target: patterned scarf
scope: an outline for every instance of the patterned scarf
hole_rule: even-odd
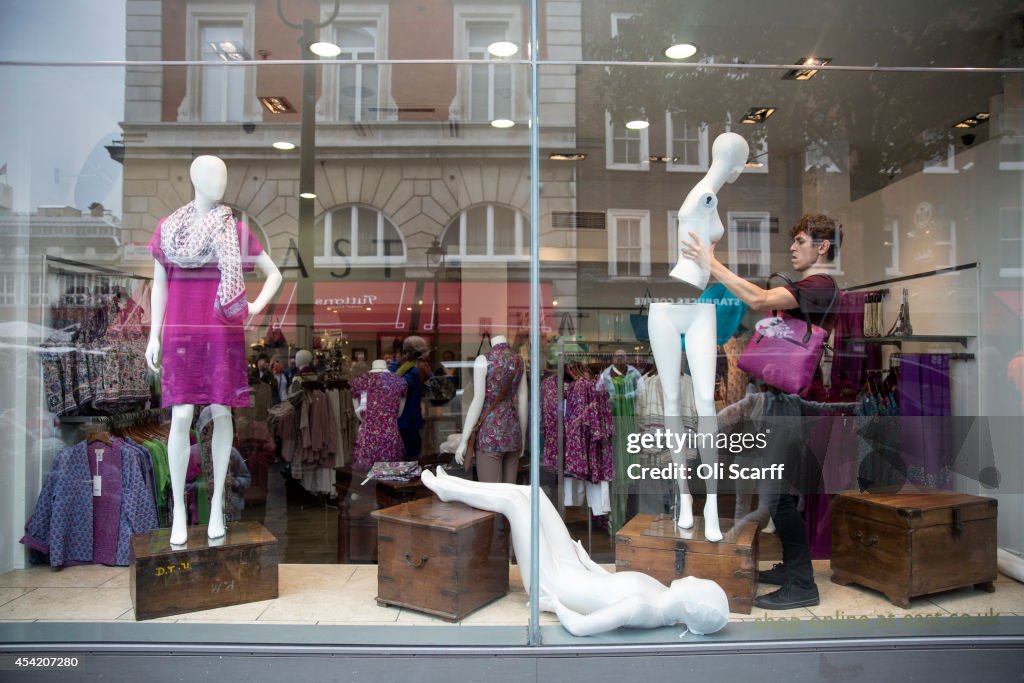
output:
[[[193,201],[175,211],[165,221],[161,229],[161,248],[169,260],[179,267],[189,269],[201,268],[215,258],[220,272],[215,309],[218,316],[225,322],[241,323],[248,314],[240,252],[235,220],[230,208],[222,204],[218,204],[210,210],[199,224],[195,225],[196,207]]]

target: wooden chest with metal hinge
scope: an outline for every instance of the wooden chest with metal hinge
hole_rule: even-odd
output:
[[[378,523],[378,604],[407,607],[453,621],[460,620],[473,611],[505,595],[509,587],[509,527],[504,517],[459,503],[447,503],[430,497],[372,512]]]
[[[714,544],[704,538],[703,519],[697,517],[693,529],[679,529],[671,517],[662,515],[640,514],[631,519],[618,533],[615,539],[616,571],[641,571],[666,584],[687,576],[713,580],[721,586],[728,596],[730,611],[744,615],[751,612],[757,585],[757,525],[752,523],[745,525],[737,534],[727,536],[728,540]],[[719,521],[724,532],[732,526],[731,519]]]

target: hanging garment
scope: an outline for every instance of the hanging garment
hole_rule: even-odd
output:
[[[952,488],[952,431],[949,356],[945,354],[903,354],[900,358],[897,400],[901,416],[901,450],[907,466],[907,478],[913,483],[934,488],[947,489]]]

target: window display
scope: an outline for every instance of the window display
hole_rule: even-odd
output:
[[[40,44],[75,26],[59,62],[28,56],[21,41],[0,41],[0,79],[17,105],[0,111],[0,361],[9,370],[0,399],[0,501],[0,632],[24,621],[25,637],[46,643],[45,622],[81,622],[84,634],[148,619],[239,623],[314,647],[501,644],[590,648],[642,643],[689,656],[708,643],[784,640],[841,647],[858,621],[857,642],[899,651],[902,636],[935,637],[919,614],[960,638],[1024,632],[1024,587],[1013,558],[1024,557],[1021,234],[1021,22],[1014,2],[960,3],[908,0],[893,14],[842,1],[823,8],[782,0],[768,9],[737,0],[360,2],[130,0],[89,13],[65,3],[12,13],[13,32]],[[181,638],[249,642],[247,630],[180,628]],[[914,544],[933,536],[942,557]]]

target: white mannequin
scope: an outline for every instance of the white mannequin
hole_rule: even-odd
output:
[[[540,609],[556,613],[563,627],[573,635],[584,636],[606,632],[620,627],[655,628],[683,623],[697,635],[713,633],[724,627],[728,621],[728,600],[724,590],[713,581],[690,577],[673,581],[670,588],[644,573],[630,571],[611,573],[593,562],[579,543],[573,541],[554,507],[545,495],[541,495],[539,501],[539,546]],[[502,514],[508,519],[512,532],[512,542],[526,588],[529,592],[530,573],[524,569],[530,566],[530,487],[510,484],[477,482],[449,477],[440,466],[435,477],[428,469],[422,473],[422,482],[443,501],[458,501],[477,508]]]
[[[367,405],[367,392],[360,392],[358,400],[353,397],[353,403],[357,416],[361,422],[365,416]],[[376,373],[387,372],[387,361],[380,359],[372,361],[371,369],[367,372]],[[404,409],[406,399],[404,397],[400,399],[398,410],[400,416]]]
[[[455,454],[456,464],[463,465],[465,453],[470,435],[482,413],[485,399],[488,363],[486,355],[479,355],[475,360],[473,369],[474,385],[474,391],[472,400],[468,409],[460,443]],[[517,410],[524,447],[526,440],[525,436],[528,420],[528,408],[527,381],[520,381],[517,394]],[[504,335],[496,335],[491,340],[492,346],[509,343]]]
[[[701,434],[717,434],[717,421],[714,400],[716,357],[716,310],[714,304],[706,303],[679,304],[653,303],[649,312],[649,332],[652,351],[661,375],[667,428],[679,434],[684,429],[680,418],[681,370],[682,352],[679,335],[685,335],[687,361],[693,381],[694,399],[698,417],[698,429]],[[714,243],[721,239],[725,230],[717,211],[717,192],[727,183],[734,182],[742,172],[749,154],[748,143],[736,133],[724,133],[716,138],[712,150],[712,163],[707,173],[688,194],[678,212],[678,232],[680,243],[689,234],[696,234],[703,242]],[[670,275],[694,287],[694,298],[707,286],[709,268],[693,260],[681,256]],[[704,533],[708,541],[719,541],[722,537],[718,519],[716,482],[709,479],[707,500],[704,510]],[[687,479],[678,480],[680,494],[678,527],[689,529],[693,526],[692,496],[689,492]],[[713,465],[718,461],[714,448],[701,449],[702,462]],[[673,456],[681,464],[685,465],[685,454]]]
[[[189,455],[189,432],[194,412],[194,404],[180,404],[172,407],[171,427],[168,438],[168,457],[173,497],[173,510],[170,543],[175,546],[185,544],[188,536],[185,502],[185,478]],[[214,473],[214,490],[211,505],[208,535],[211,540],[225,536],[223,510],[224,488],[233,437],[233,426],[230,409],[226,406],[215,404],[210,406],[213,416],[214,428],[211,447]],[[227,169],[223,161],[217,157],[205,155],[195,158],[190,169],[190,177],[195,190],[196,223],[201,222],[223,197],[227,182]],[[158,373],[161,345],[161,335],[168,296],[167,272],[159,262],[155,260],[151,300],[151,331],[145,355],[147,364],[151,370]],[[257,299],[248,305],[249,316],[260,313],[278,290],[283,278],[268,254],[264,250],[255,262],[267,279]]]

